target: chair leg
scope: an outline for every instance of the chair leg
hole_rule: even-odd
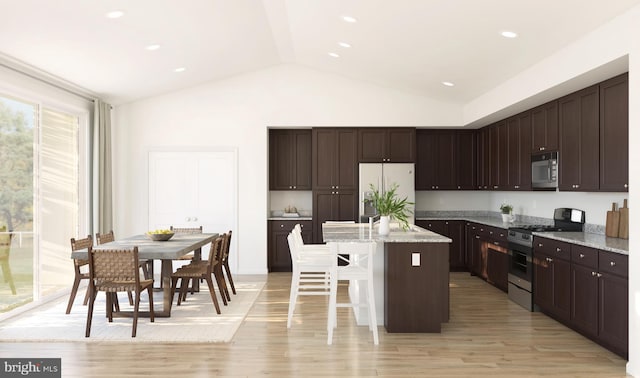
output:
[[[140,300],[140,292],[136,290],[133,318],[132,337],[136,337],[137,326],[138,320],[138,315]]]
[[[117,295],[114,293],[106,292],[106,310],[108,321],[111,322],[113,321],[114,298]]]
[[[132,292],[128,291],[127,294],[129,302],[129,305],[133,305],[134,303],[133,304],[133,299]]]
[[[327,325],[328,335],[327,344],[330,345],[332,344],[333,332],[337,324],[337,293],[338,283],[337,276],[334,271],[328,276],[330,289],[329,297],[328,316]],[[325,275],[325,280],[327,279],[327,275]]]
[[[93,291],[89,302],[89,306],[87,316],[87,321],[86,326],[85,337],[89,337],[90,336],[90,332],[92,319],[94,304],[96,296],[96,295]]]
[[[210,292],[213,303],[216,310],[217,314],[221,314],[220,308],[215,294],[215,291],[212,280],[210,275],[207,275],[206,279]]]
[[[149,307],[150,317],[150,321],[153,322],[155,321],[155,317],[153,299],[153,289],[151,284],[147,289],[149,297]]]
[[[216,279],[217,284],[220,292],[223,303],[225,306],[228,304],[227,300],[228,292],[226,288],[226,285],[224,281],[224,277],[219,276],[223,272],[219,272],[216,268],[213,273]]]
[[[236,292],[235,286],[234,284],[230,270],[228,263],[228,261],[224,263],[224,268],[226,272],[227,277],[233,293],[235,296]]]
[[[78,290],[81,278],[77,275],[76,275],[74,279],[74,282],[72,288],[66,311],[66,314],[69,314],[71,310],[74,301]],[[89,288],[87,289],[87,293],[85,296],[85,305],[86,303],[86,298],[88,294],[89,296]]]
[[[289,304],[287,324],[287,328],[291,328],[292,319],[294,310],[295,309],[298,290],[299,280],[299,272],[292,272],[292,279],[290,293],[290,299]]]
[[[379,341],[378,334],[377,318],[376,314],[375,295],[373,289],[373,280],[371,276],[368,280],[367,290],[369,315],[369,327],[373,333],[374,344],[378,345]],[[369,263],[371,264],[371,260]]]
[[[174,297],[174,295],[177,289],[177,285],[178,277],[172,277],[171,288],[171,295],[170,306],[172,305]]]

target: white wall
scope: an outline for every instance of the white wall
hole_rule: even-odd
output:
[[[292,65],[283,65],[268,69],[120,106],[115,109],[114,123],[115,233],[122,235],[146,232],[148,211],[147,154],[150,147],[237,146],[239,153],[239,229],[234,231],[238,244],[240,273],[266,273],[266,261],[268,198],[267,153],[267,127],[352,126],[370,125],[385,126],[461,125],[462,107],[434,101],[425,98]]]

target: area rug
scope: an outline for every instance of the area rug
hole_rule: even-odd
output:
[[[174,302],[170,318],[156,318],[154,324],[147,318],[139,318],[136,338],[131,338],[132,318],[114,318],[110,324],[105,313],[105,295],[101,292],[96,299],[90,337],[85,338],[85,330],[88,306],[82,306],[83,295],[78,295],[70,314],[65,314],[67,298],[62,298],[0,323],[0,342],[118,342],[151,343],[163,342],[178,343],[214,343],[231,341],[264,286],[265,282],[235,282],[237,295],[231,294],[231,301],[224,307],[218,292],[218,299],[222,314],[216,314],[210,295],[205,286],[203,290],[188,296],[187,301],[178,306]],[[154,296],[155,307],[159,309],[162,299],[162,292],[156,292]],[[130,309],[125,295],[120,295],[121,310]],[[144,311],[148,309],[148,304],[143,293],[140,309]]]

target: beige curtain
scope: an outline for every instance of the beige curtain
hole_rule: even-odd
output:
[[[95,100],[92,129],[92,151],[91,156],[92,162],[91,166],[92,202],[91,206],[92,226],[91,234],[108,232],[113,229],[112,173],[111,125],[111,105],[97,99]]]

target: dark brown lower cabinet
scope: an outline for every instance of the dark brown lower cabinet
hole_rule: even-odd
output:
[[[452,243],[450,244],[449,259],[449,263],[450,271],[467,271],[465,245],[465,221],[455,220],[416,220],[416,225],[452,239]]]
[[[384,286],[384,311],[385,327],[388,332],[407,332],[411,333],[426,332],[441,332],[441,323],[448,322],[449,316],[449,274],[448,265],[449,243],[385,243],[384,262],[385,271]],[[414,254],[419,254],[419,265],[415,265]]]
[[[302,230],[303,239],[305,243],[311,243],[312,239],[312,221],[290,221],[268,221],[268,272],[290,272],[292,269],[290,254],[287,238],[288,235],[296,224],[300,223]]]
[[[560,321],[567,322],[570,318],[571,293],[570,280],[570,261],[536,251],[534,253],[534,301],[540,308],[544,312]]]
[[[487,281],[506,293],[508,289],[509,256],[506,249],[501,247],[493,247],[491,243],[487,244],[486,263]]]
[[[600,273],[598,294],[599,306],[598,337],[601,342],[607,347],[625,358],[628,358],[628,279],[608,273]]]

